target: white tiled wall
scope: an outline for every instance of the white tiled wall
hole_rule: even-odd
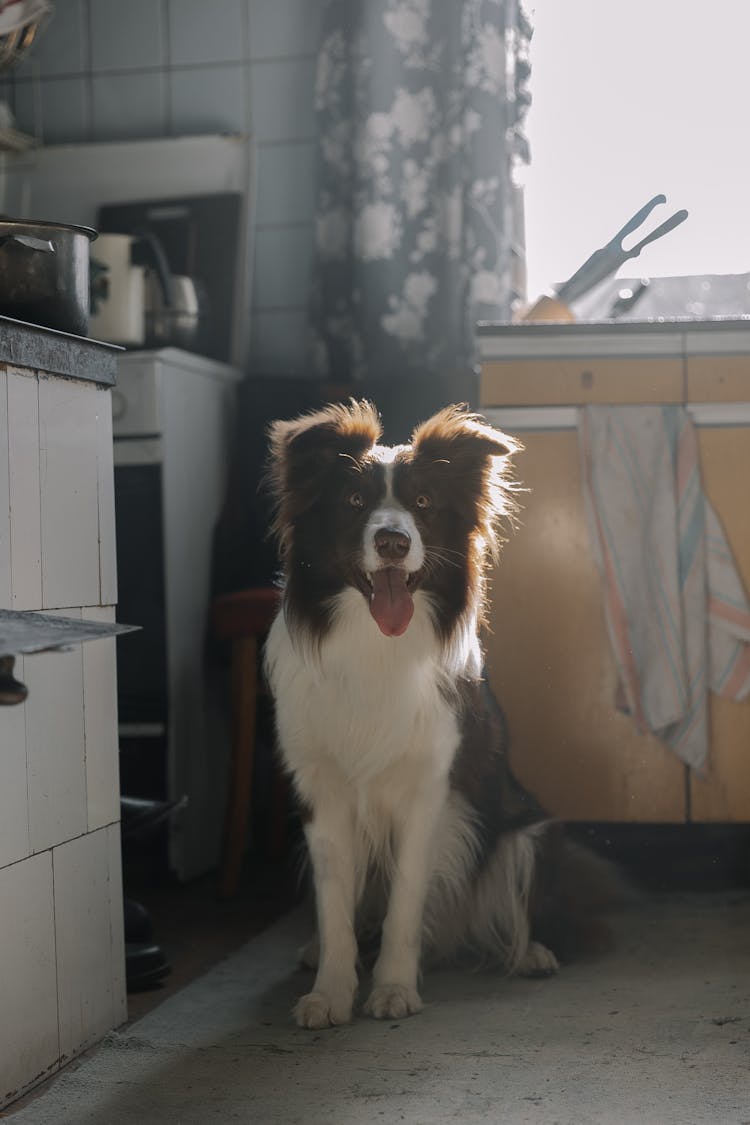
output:
[[[209,64],[219,64],[243,59],[246,55],[244,38],[246,9],[247,5],[241,0],[213,0],[209,6],[202,0],[167,0],[167,16],[169,28],[169,58],[173,66]]]
[[[11,371],[7,375],[7,405],[8,415],[10,506],[12,521],[11,553],[13,577],[12,608],[16,610],[36,609],[42,605],[40,458],[39,437],[39,386],[37,376]]]
[[[26,710],[26,734],[30,851],[39,852],[87,831],[86,772],[83,711],[83,666],[81,644],[67,651],[26,655],[24,663],[25,681],[29,694]],[[80,617],[80,611],[67,609],[64,615]]]
[[[0,709],[0,1107],[126,1018],[119,829],[119,798],[114,637],[63,650],[17,657],[15,672],[30,692],[25,703]],[[47,377],[28,370],[0,367],[0,608],[33,610],[106,621],[114,620],[116,591],[110,394],[91,383]]]
[[[163,63],[166,47],[166,23],[163,5],[152,0],[130,0],[126,6],[119,0],[95,0],[84,6],[88,7],[89,44],[91,69],[98,71],[131,70],[135,68],[155,67]]]
[[[113,986],[113,956],[120,952],[119,942],[113,942],[111,892],[120,890],[118,882],[110,879],[110,845],[107,828],[74,839],[54,849],[53,854],[57,987],[61,1060],[65,1061],[85,1047],[98,1040],[118,1022],[121,1012],[120,995]]]
[[[8,410],[8,380],[5,372],[0,372],[0,605],[10,607],[12,598],[11,585],[11,544],[10,523]]]
[[[215,132],[251,132],[256,139],[258,170],[256,220],[257,244],[252,306],[251,370],[264,374],[305,373],[307,365],[306,311],[312,238],[315,173],[314,136],[314,75],[323,0],[91,0],[56,0],[54,15],[35,48],[33,58],[15,72],[13,97],[19,127],[44,136],[48,143],[145,138]],[[274,269],[273,285],[263,284],[270,263]],[[38,74],[35,97],[33,74]]]
[[[120,823],[109,824],[104,830],[106,833],[109,879],[110,936],[112,952],[111,978],[112,1008],[112,1027],[118,1027],[128,1018],[125,970],[125,946],[123,920],[123,896]]]
[[[26,708],[22,705],[4,708],[0,714],[0,736],[3,740],[0,755],[0,869],[27,857],[31,854],[29,823],[26,731]],[[24,657],[16,658],[15,673],[17,678],[24,683],[25,669]]]
[[[0,1022],[0,1106],[5,1104],[21,1094],[31,1080],[56,1067],[59,1057],[59,1037],[54,915],[52,852],[46,852],[28,860],[0,869],[0,948],[2,952],[2,977],[0,983],[3,1016]]]
[[[98,603],[99,595],[97,455],[96,427],[97,393],[96,387],[86,388],[69,380],[40,377],[39,383],[40,481],[42,536],[42,592],[45,607],[79,606]]]
[[[96,397],[98,506],[99,524],[98,530],[99,542],[99,576],[100,582],[99,605],[110,606],[117,603],[117,571],[115,521],[113,423],[110,392],[98,392]]]
[[[115,642],[112,637],[88,642],[82,648],[86,792],[87,800],[87,828],[90,832],[119,820],[118,733],[111,719],[117,708],[116,688],[116,661]],[[113,606],[86,608],[85,617],[90,620],[114,621],[115,615]]]

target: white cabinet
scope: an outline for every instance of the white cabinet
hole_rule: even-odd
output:
[[[0,708],[0,1030],[0,1106],[8,1103],[126,1019],[120,851],[115,656],[113,636],[61,651],[17,657],[15,674],[29,689],[25,703]],[[49,611],[64,616],[114,622],[116,594],[112,427],[109,383],[114,372],[114,357],[105,357],[102,382],[52,375],[33,367],[17,367],[0,361],[0,609]],[[5,330],[0,323],[0,351]]]
[[[217,866],[226,807],[229,741],[225,715],[209,691],[206,663],[206,639],[211,603],[211,566],[214,529],[224,500],[227,459],[236,386],[242,375],[236,368],[174,348],[125,354],[118,367],[118,385],[113,393],[118,537],[120,545],[121,605],[129,623],[143,626],[141,634],[125,639],[120,649],[121,753],[147,762],[164,757],[165,792],[136,792],[127,795],[189,799],[184,810],[172,818],[168,860],[172,869],[184,880]]]

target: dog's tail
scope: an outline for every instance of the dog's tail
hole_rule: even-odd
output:
[[[569,961],[581,956],[603,952],[613,947],[614,941],[611,917],[634,903],[638,896],[634,888],[614,864],[570,839],[561,824],[550,822],[539,842],[529,906],[530,923],[532,938],[551,948],[561,961]]]

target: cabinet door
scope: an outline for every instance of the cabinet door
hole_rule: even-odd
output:
[[[520,781],[536,795],[551,813],[569,820],[679,822],[685,818],[686,771],[675,755],[653,737],[638,735],[630,718],[615,709],[616,676],[603,613],[599,576],[591,556],[583,506],[576,430],[522,433],[526,451],[517,458],[517,475],[529,491],[521,496],[522,510],[519,529],[509,536],[492,584],[491,631],[486,643],[490,681],[509,717],[512,766]]]
[[[711,695],[711,733],[709,767],[705,780],[690,777],[690,818],[697,821],[750,821],[750,698],[738,703]],[[747,498],[747,490],[750,479],[750,426],[700,427],[699,440],[704,490],[721,520],[738,569],[744,581],[746,590],[750,590],[750,505]]]

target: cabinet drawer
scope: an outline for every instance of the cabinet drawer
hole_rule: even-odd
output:
[[[507,405],[619,404],[650,403],[678,403],[683,401],[683,365],[680,357],[627,359],[599,358],[522,359],[486,361],[481,367],[480,398],[482,406]]]
[[[687,402],[750,402],[750,355],[694,355],[687,358]]]
[[[680,760],[653,737],[639,735],[630,717],[618,711],[615,704],[617,675],[604,616],[599,577],[588,543],[576,432],[523,433],[525,452],[518,457],[517,475],[528,491],[519,497],[523,506],[518,529],[505,545],[491,588],[490,633],[485,642],[489,680],[507,714],[510,734],[510,763],[517,777],[553,815],[569,820],[678,823],[685,819],[685,772]]]

